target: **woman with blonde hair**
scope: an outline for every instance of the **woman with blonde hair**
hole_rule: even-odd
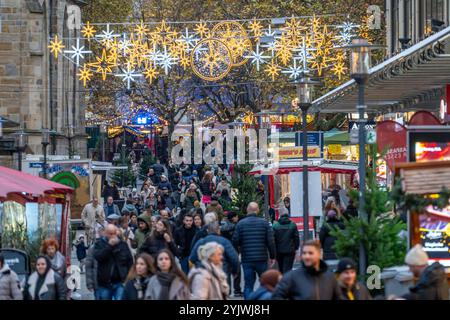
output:
[[[223,263],[223,256],[224,250],[223,246],[216,242],[209,242],[204,245],[200,246],[197,251],[200,262],[199,266],[195,267],[189,274],[189,278],[191,285],[192,300],[226,300],[229,293],[229,286],[227,282],[227,277],[222,267]]]

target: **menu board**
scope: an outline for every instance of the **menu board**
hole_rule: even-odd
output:
[[[425,210],[425,212],[419,215],[419,221],[420,239],[421,243],[431,260],[437,260],[442,264],[446,266],[450,266],[450,242],[449,238],[450,234],[450,206],[443,209],[440,209],[429,205]]]

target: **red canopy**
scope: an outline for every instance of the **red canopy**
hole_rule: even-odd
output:
[[[10,194],[19,193],[24,193],[35,196],[42,196],[46,194],[59,193],[69,193],[73,192],[73,188],[25,173],[12,169],[0,166],[0,197],[6,197]]]

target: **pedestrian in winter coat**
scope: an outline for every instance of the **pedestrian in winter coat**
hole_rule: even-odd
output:
[[[156,223],[155,230],[153,230],[151,234],[145,241],[138,251],[138,253],[147,253],[153,256],[154,259],[156,259],[156,255],[163,249],[167,249],[171,251],[174,256],[177,256],[178,251],[172,235],[168,221],[163,218]]]
[[[109,197],[108,196],[107,201],[104,206],[104,212],[107,219],[108,217],[109,216],[115,214],[119,216],[121,215],[119,207],[113,202],[113,197]]]
[[[149,235],[150,235],[152,223],[151,222],[151,217],[144,213],[140,215],[137,219],[138,224],[138,228],[135,233],[134,236],[134,240],[132,241],[133,247],[139,250],[142,246]]]
[[[185,275],[178,267],[176,263],[175,258],[170,250],[164,249],[156,255],[156,261],[157,273],[150,278],[145,295],[145,300],[190,300],[190,295],[188,281]]]
[[[415,285],[409,289],[409,293],[403,296],[404,299],[411,300],[449,300],[449,291],[446,272],[444,267],[439,262],[435,262],[428,266],[429,259],[427,254],[423,249],[421,245],[417,244],[407,254],[405,258],[405,263],[409,266],[410,270],[418,280]]]
[[[241,258],[244,278],[244,297],[247,299],[254,289],[255,273],[260,277],[268,268],[268,260],[270,259],[269,264],[273,265],[276,253],[273,233],[273,229],[264,218],[258,217],[259,207],[257,203],[251,202],[247,208],[247,217],[243,219],[237,224],[233,237],[233,245],[238,248],[241,254]]]
[[[273,226],[274,231],[274,235],[276,247],[276,257],[278,263],[279,269],[283,274],[291,270],[293,266],[294,261],[296,252],[299,247],[299,235],[297,225],[289,219],[288,213],[284,213],[279,219]]]
[[[144,300],[148,284],[150,277],[154,275],[156,271],[154,264],[154,259],[150,255],[143,253],[137,257],[135,263],[130,270],[125,285],[124,290],[124,294],[122,300]]]
[[[336,273],[338,276],[338,285],[342,295],[342,299],[347,300],[371,300],[371,296],[368,290],[363,283],[359,283],[357,280],[357,270],[356,263],[352,259],[348,258],[342,258],[338,263]]]
[[[103,207],[99,205],[97,197],[93,197],[92,202],[85,205],[82,211],[81,215],[81,219],[85,229],[86,239],[87,244],[90,245],[96,239],[95,234],[96,224],[98,223],[103,224],[105,221],[105,215]]]
[[[215,213],[213,212],[212,212],[205,214],[205,215],[203,220],[204,224],[197,232],[194,237],[192,241],[191,248],[193,248],[198,240],[199,240],[207,236],[208,235],[207,226],[211,223],[217,221],[217,217]]]
[[[334,246],[336,239],[330,232],[336,228],[344,229],[344,224],[338,219],[336,210],[332,209],[327,212],[327,221],[321,228],[319,233],[319,237],[323,251],[323,260],[336,260],[337,258]]]
[[[221,229],[220,227],[221,235],[223,236],[229,240],[232,241],[232,237],[234,233],[239,217],[238,216],[235,212],[229,212],[225,217],[220,223]]]
[[[0,300],[22,300],[23,296],[20,288],[20,284],[16,273],[12,270],[9,267],[5,262],[4,256],[0,252]]]
[[[219,203],[218,201],[218,197],[214,195],[214,196],[211,197],[211,201],[210,204],[208,204],[206,208],[205,213],[214,212],[217,214],[219,222],[220,221],[221,221],[224,215],[224,211],[222,207]]]
[[[201,195],[199,191],[197,189],[195,185],[196,184],[191,184],[189,188],[186,192],[182,205],[187,211],[189,211],[195,207],[194,204],[195,201],[201,201]]]
[[[39,256],[36,261],[36,270],[28,278],[25,283],[24,294],[24,300],[66,300],[66,286],[62,277],[52,269],[50,260],[45,256]]]
[[[328,270],[327,264],[321,258],[321,248],[320,243],[316,240],[310,240],[303,245],[302,252],[302,262],[300,268],[290,271],[284,275],[282,279],[276,287],[272,297],[275,300],[341,300],[341,294],[334,274]]]
[[[195,300],[226,300],[229,293],[229,287],[226,275],[222,268],[222,263],[224,250],[223,246],[216,242],[209,242],[203,245],[202,245],[197,248],[197,255],[200,260],[200,264],[193,268],[189,274],[189,278],[191,285],[192,298]]]
[[[263,273],[261,277],[261,284],[259,288],[250,295],[248,300],[271,300],[273,292],[278,283],[282,279],[282,275],[279,271],[274,269],[270,269]]]
[[[197,242],[193,248],[191,252],[189,259],[194,265],[201,263],[201,259],[197,254],[200,246],[202,246],[210,242],[215,242],[221,245],[224,250],[223,255],[224,253],[223,269],[226,274],[238,274],[240,266],[238,254],[230,241],[224,237],[220,235],[220,224],[216,221],[207,225],[207,229],[208,235]]]
[[[79,261],[81,272],[84,272],[85,261],[87,253],[87,251],[89,248],[89,246],[86,246],[83,235],[81,235],[78,240],[74,243],[74,245],[76,249],[76,253],[78,261]]]
[[[47,257],[50,260],[52,269],[60,275],[64,279],[66,275],[66,259],[59,251],[59,244],[57,240],[53,238],[49,238],[44,240],[41,247],[41,253]]]
[[[193,218],[191,214],[186,214],[183,219],[183,225],[175,230],[174,236],[174,240],[177,246],[180,260],[180,264],[182,269],[185,274],[188,274],[189,270],[189,256],[191,252],[191,244],[194,237],[196,233],[196,230],[193,225]]]
[[[122,209],[122,216],[126,211],[128,214],[132,214],[133,213],[137,215],[138,214],[138,210],[137,210],[135,205],[133,204],[133,200],[129,198],[130,199],[127,199],[125,204]]]
[[[98,263],[94,256],[94,246],[92,246],[88,249],[85,262],[85,268],[86,286],[89,291],[94,293],[96,300],[98,300],[98,291],[97,293],[98,286],[97,277],[98,267]]]
[[[105,230],[105,236],[97,240],[94,246],[94,256],[98,263],[97,278],[98,286],[97,291],[99,300],[121,300],[123,293],[123,283],[133,263],[133,259],[127,243],[120,239],[118,235],[118,230],[116,226],[109,224]]]
[[[172,191],[172,187],[171,183],[170,183],[165,175],[161,175],[160,180],[160,182],[158,184],[158,189],[162,190],[163,188],[167,188],[171,193]]]

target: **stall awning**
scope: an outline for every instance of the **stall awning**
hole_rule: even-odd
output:
[[[73,189],[67,186],[57,183],[35,176],[12,169],[0,166],[0,198],[5,198],[13,194],[25,194],[33,196],[44,196],[45,194],[62,193],[64,194],[73,192]]]
[[[450,26],[429,37],[376,66],[370,69],[365,95],[367,111],[379,114],[402,111],[413,111],[421,109],[435,110],[439,107],[444,85],[450,82],[450,56],[447,44],[450,36]],[[343,112],[356,112],[357,97],[358,93],[357,86],[354,80],[350,80],[314,101],[312,111],[328,113]]]

